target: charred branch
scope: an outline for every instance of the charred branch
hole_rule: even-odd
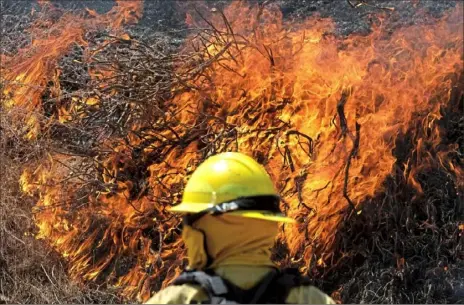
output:
[[[353,147],[346,161],[344,177],[343,195],[344,197],[347,201],[348,202],[352,212],[356,212],[356,208],[354,204],[350,198],[348,192],[349,170],[350,168],[352,159],[355,158],[358,153],[359,148],[360,136],[360,125],[356,122],[356,123],[355,127],[356,133],[355,139],[353,143]]]

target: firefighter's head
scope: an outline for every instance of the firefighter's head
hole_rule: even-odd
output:
[[[214,155],[201,164],[191,176],[184,190],[182,202],[170,210],[184,214],[183,238],[188,249],[189,267],[196,269],[201,269],[207,267],[213,267],[220,264],[260,264],[263,259],[270,263],[269,254],[269,249],[272,245],[278,229],[277,222],[287,222],[294,223],[293,219],[284,216],[279,210],[279,197],[269,176],[264,168],[252,158],[244,154],[233,152]]]

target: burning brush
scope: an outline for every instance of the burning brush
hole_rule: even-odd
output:
[[[185,264],[185,252],[179,237],[179,220],[165,210],[178,202],[188,175],[209,155],[225,151],[240,151],[253,156],[268,169],[282,197],[282,209],[300,223],[282,229],[274,250],[275,261],[283,266],[296,266],[312,276],[316,284],[342,302],[462,302],[464,196],[463,41],[462,4],[433,22],[433,26],[414,25],[386,33],[381,23],[365,36],[336,37],[332,20],[316,17],[299,22],[285,21],[277,5],[256,5],[235,1],[224,9],[208,10],[198,7],[187,14],[189,34],[180,50],[161,37],[139,38],[126,27],[142,17],[142,2],[119,1],[106,15],[88,9],[80,14],[61,11],[43,0],[41,15],[30,26],[31,44],[12,54],[2,54],[2,110],[30,146],[47,138],[47,148],[39,160],[26,166],[21,177],[22,191],[38,200],[33,210],[37,238],[43,239],[67,261],[70,276],[76,281],[111,286],[127,299],[143,301],[178,275]]]

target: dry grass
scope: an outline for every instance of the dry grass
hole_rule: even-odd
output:
[[[33,146],[22,141],[18,131],[9,128],[9,120],[7,112],[0,111],[0,209],[0,304],[5,303],[110,303],[121,302],[115,295],[107,290],[101,292],[98,287],[85,287],[71,282],[66,273],[66,267],[63,261],[43,242],[35,239],[33,235],[34,229],[32,209],[34,202],[32,198],[24,196],[21,192],[19,181],[23,165],[26,161],[30,162],[39,157],[46,146],[46,143],[38,141]]]

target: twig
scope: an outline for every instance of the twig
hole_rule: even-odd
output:
[[[349,204],[351,208],[351,211],[356,211],[356,208],[349,196],[348,193],[348,189],[349,171],[351,163],[352,158],[353,158],[357,155],[359,147],[360,135],[360,126],[357,121],[356,124],[356,137],[353,143],[353,147],[348,158],[346,162],[344,181],[343,194],[344,198],[346,199]]]
[[[340,138],[344,138],[349,130],[348,129],[346,117],[344,112],[344,108],[348,98],[350,95],[350,91],[347,89],[343,89],[341,97],[337,105],[337,113],[340,120],[341,133]]]
[[[366,0],[356,0],[358,1],[356,4],[352,3],[352,0],[347,0],[348,4],[353,8],[357,8],[363,6],[373,7],[379,9],[387,10],[389,11],[393,11],[396,9],[393,7],[386,7],[374,5],[367,3]]]
[[[309,136],[299,131],[295,130],[291,130],[286,133],[287,139],[288,141],[288,137],[291,135],[297,135],[298,139],[298,143],[305,153],[311,158],[314,154],[314,140]],[[300,136],[305,138],[307,139],[309,143],[307,143],[309,150],[307,151],[303,148],[302,143],[299,139]]]
[[[42,265],[44,264],[40,264],[40,265],[46,276],[52,285],[55,286],[55,284],[50,277],[47,272],[44,266]]]

